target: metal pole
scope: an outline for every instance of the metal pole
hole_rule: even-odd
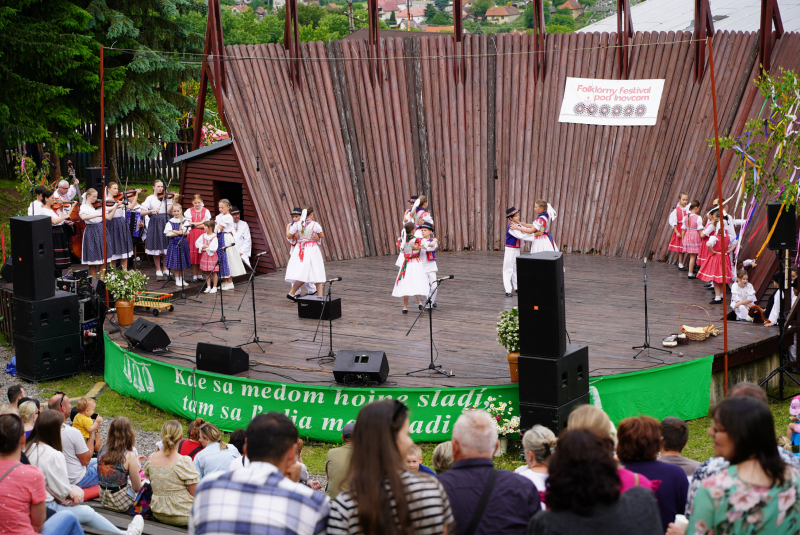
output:
[[[720,218],[723,214],[723,208],[722,181],[720,155],[717,107],[714,65],[712,45],[712,38],[708,36],[707,41],[709,53],[709,58],[712,96],[714,128],[715,138],[715,150],[717,173],[718,205]],[[727,325],[726,288],[727,286],[725,282],[726,278],[725,267],[726,263],[722,260],[721,264],[722,286],[723,322],[724,356],[724,394],[727,395],[728,391],[728,348]],[[722,231],[721,254],[727,255],[725,244],[725,229],[724,220],[721,219],[720,227]]]
[[[104,270],[107,270],[107,247],[106,220],[105,216],[106,210],[105,202],[106,194],[104,170],[104,144],[105,140],[104,105],[104,48],[101,44],[100,51],[100,118],[99,122],[100,134],[100,162],[102,194],[101,206],[103,238]],[[109,301],[108,290],[106,287],[105,296],[107,310],[109,307]]]

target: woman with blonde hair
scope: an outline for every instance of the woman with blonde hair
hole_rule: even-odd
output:
[[[546,508],[544,498],[548,473],[548,465],[551,457],[555,450],[557,439],[551,430],[539,424],[526,431],[522,439],[525,459],[527,464],[519,468],[514,472],[531,480],[536,487],[540,494],[542,511]]]
[[[197,470],[201,478],[210,473],[218,471],[227,471],[231,464],[232,460],[241,456],[236,447],[222,441],[222,436],[220,431],[214,424],[206,423],[199,428],[199,441],[204,449],[195,456],[194,463]]]
[[[116,417],[110,424],[107,441],[99,451],[97,464],[101,503],[105,509],[127,513],[142,485],[140,477],[138,459],[134,449],[135,441],[135,434],[129,420],[124,417]]]
[[[153,453],[144,466],[145,475],[149,478],[152,489],[151,509],[156,519],[167,524],[182,526],[187,526],[192,508],[195,490],[199,481],[199,475],[190,457],[178,453],[178,446],[183,436],[182,424],[174,420],[169,420],[162,426],[161,435],[163,445],[162,449]]]
[[[219,213],[215,219],[218,242],[218,252],[220,256],[219,276],[225,281],[219,287],[221,291],[234,290],[233,277],[244,275],[246,272],[236,245],[234,237],[235,223],[233,217],[230,213],[232,206],[229,200],[225,199],[221,199],[218,204]]]
[[[447,441],[441,443],[436,446],[432,454],[432,461],[433,469],[437,475],[445,472],[449,470],[454,462],[453,460],[452,441]]]
[[[27,401],[20,404],[18,408],[18,411],[24,426],[25,434],[26,440],[34,428],[39,412],[37,406],[33,401]]]

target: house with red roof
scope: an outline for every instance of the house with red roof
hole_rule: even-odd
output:
[[[503,24],[512,22],[519,18],[524,13],[513,6],[493,6],[486,11],[485,20],[490,23],[495,24]]]
[[[571,12],[574,19],[576,19],[584,13],[585,7],[576,0],[568,0],[559,6],[558,5],[558,9],[569,9]]]

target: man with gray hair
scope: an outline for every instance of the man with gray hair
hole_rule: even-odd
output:
[[[74,199],[78,193],[78,188],[79,180],[73,176],[73,186],[66,180],[60,180],[57,188],[54,195],[63,202],[68,203]],[[65,205],[62,209],[62,213],[69,213],[71,207]]]
[[[535,486],[529,479],[505,470],[495,470],[492,459],[499,446],[496,423],[489,414],[481,410],[471,410],[461,415],[455,423],[452,434],[453,465],[449,471],[438,476],[448,495],[456,522],[456,535],[505,534],[525,534],[531,517],[540,510],[540,496]]]

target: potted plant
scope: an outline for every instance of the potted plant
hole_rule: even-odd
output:
[[[511,402],[501,402],[495,403],[498,399],[493,397],[488,397],[482,408],[476,404],[471,407],[467,407],[465,411],[469,410],[482,409],[489,413],[495,420],[500,445],[494,456],[499,456],[507,452],[508,438],[511,434],[519,433],[520,420],[519,416],[511,416],[513,409]]]
[[[508,352],[507,360],[509,364],[511,380],[513,382],[518,382],[519,334],[519,313],[516,306],[509,310],[502,311],[500,315],[500,320],[497,324],[497,340]]]
[[[101,277],[105,282],[107,290],[116,297],[117,320],[120,325],[129,325],[133,323],[133,316],[134,300],[137,294],[145,290],[148,277],[136,270],[124,271],[126,270],[117,270],[112,268],[106,271],[101,271]]]

